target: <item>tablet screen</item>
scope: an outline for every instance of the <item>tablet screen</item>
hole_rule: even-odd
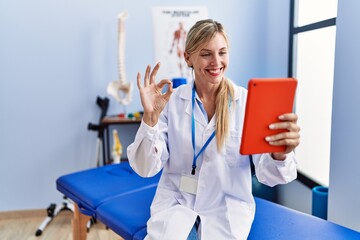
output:
[[[240,150],[240,154],[244,155],[262,153],[281,152],[285,150],[285,146],[271,146],[265,139],[266,136],[273,135],[285,130],[272,130],[268,128],[271,123],[279,122],[278,117],[281,114],[293,112],[294,98],[297,84],[297,80],[293,78],[264,78],[260,79],[251,79],[248,84],[248,91],[243,129]]]

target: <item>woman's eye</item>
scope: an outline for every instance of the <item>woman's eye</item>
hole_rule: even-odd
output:
[[[210,56],[210,54],[208,53],[203,53],[205,54],[201,54],[201,56],[206,57],[206,56]]]

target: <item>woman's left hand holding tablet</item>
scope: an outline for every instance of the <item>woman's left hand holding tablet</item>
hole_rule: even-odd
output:
[[[294,113],[288,113],[279,116],[280,122],[270,124],[269,128],[274,130],[277,129],[283,129],[288,130],[281,133],[274,135],[266,137],[265,140],[269,142],[269,144],[276,146],[281,146],[285,144],[286,148],[284,152],[278,152],[272,153],[272,157],[276,160],[285,160],[287,154],[294,150],[300,143],[300,128],[297,124],[298,116]]]

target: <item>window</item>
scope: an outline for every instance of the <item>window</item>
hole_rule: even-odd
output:
[[[290,35],[290,40],[289,75],[298,79],[298,86],[295,104],[295,110],[299,117],[298,123],[301,128],[301,143],[297,149],[296,154],[299,161],[299,180],[302,181],[311,188],[315,185],[321,185],[328,186],[329,182],[330,150],[332,101],[334,69],[335,49],[336,24],[337,0],[319,0],[315,1],[307,0],[291,0]]]
[[[296,13],[297,17],[295,20],[295,24],[297,27],[307,25],[324,20],[328,19],[335,18],[337,14],[337,0],[315,0],[317,1],[311,0],[297,0],[296,3],[297,5],[295,10],[297,14]]]

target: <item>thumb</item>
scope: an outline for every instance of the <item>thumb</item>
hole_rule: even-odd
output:
[[[168,90],[167,91],[164,95],[165,99],[168,100],[169,100],[170,97],[173,92],[173,88],[172,83],[173,82],[168,83]]]
[[[172,82],[168,79],[164,79],[160,81],[157,85],[158,88],[162,89],[166,84],[170,85],[171,83]]]

